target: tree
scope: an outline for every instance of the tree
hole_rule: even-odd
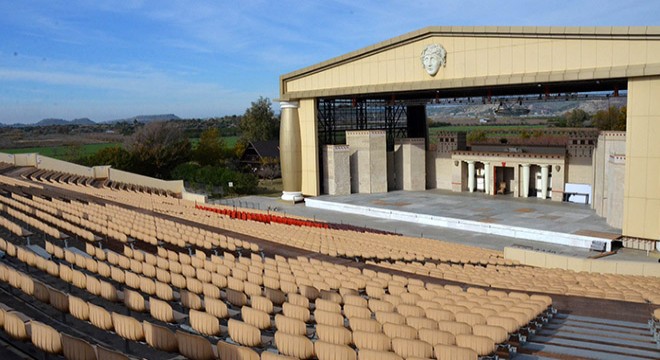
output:
[[[140,129],[131,137],[128,143],[128,148],[135,161],[136,166],[135,171],[144,175],[160,178],[169,178],[171,170],[179,164],[188,161],[191,157],[191,145],[189,139],[184,136],[184,132],[174,122],[151,122]]]
[[[626,131],[626,123],[627,109],[625,106],[621,108],[617,108],[616,106],[611,106],[606,110],[601,110],[596,113],[593,118],[593,122],[594,126],[601,130],[611,130]]]
[[[277,139],[279,130],[279,124],[271,107],[271,103],[269,98],[260,97],[257,101],[251,103],[251,107],[247,109],[239,124],[240,129],[242,133],[242,137],[246,143],[250,141],[261,141]]]
[[[99,150],[94,154],[88,157],[84,161],[87,166],[109,165],[116,169],[130,171],[133,169],[133,161],[130,153],[121,146],[114,146]]]
[[[263,157],[260,161],[260,167],[257,173],[258,177],[264,178],[270,180],[271,184],[274,179],[281,176],[280,162],[278,158],[270,157]]]
[[[565,127],[583,127],[585,122],[589,120],[589,115],[585,110],[579,109],[574,109],[564,114],[565,122]]]
[[[225,154],[225,144],[217,128],[210,128],[205,130],[201,133],[199,142],[193,153],[194,158],[201,166],[212,165],[218,165],[224,162]]]

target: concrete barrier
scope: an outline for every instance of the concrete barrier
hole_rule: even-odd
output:
[[[660,277],[660,263],[610,260],[598,259],[588,259],[559,255],[512,247],[505,247],[504,252],[505,259],[516,260],[525,265],[545,268],[570,270],[578,272],[584,272],[608,274],[631,275]]]

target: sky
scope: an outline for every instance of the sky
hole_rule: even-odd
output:
[[[280,75],[428,26],[480,25],[519,26],[634,26],[660,25],[660,1],[592,0],[521,1],[459,0],[414,1],[410,0],[309,0],[305,1],[213,0],[0,0],[0,123],[33,123],[45,118],[71,119],[87,117],[95,121],[120,119],[140,115],[173,113],[183,118],[202,118],[240,114],[261,96],[273,99],[278,97]]]

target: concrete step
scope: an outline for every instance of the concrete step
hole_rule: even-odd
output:
[[[589,349],[589,351],[595,351],[620,356],[631,356],[641,358],[656,359],[660,359],[660,350],[650,349],[640,349],[617,345],[618,343],[614,341],[610,344],[606,344],[577,340],[554,337],[540,336],[533,336],[530,340],[531,343],[548,345],[552,345],[575,348],[576,349]]]

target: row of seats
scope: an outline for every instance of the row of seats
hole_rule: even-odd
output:
[[[42,322],[37,321],[22,313],[14,310],[10,307],[0,302],[0,326],[9,337],[18,341],[27,341],[32,343],[34,347],[47,354],[62,355],[67,359],[107,359],[126,360],[131,359],[126,355],[121,353],[107,348],[100,345],[94,345],[83,339],[58,331],[54,328]]]

